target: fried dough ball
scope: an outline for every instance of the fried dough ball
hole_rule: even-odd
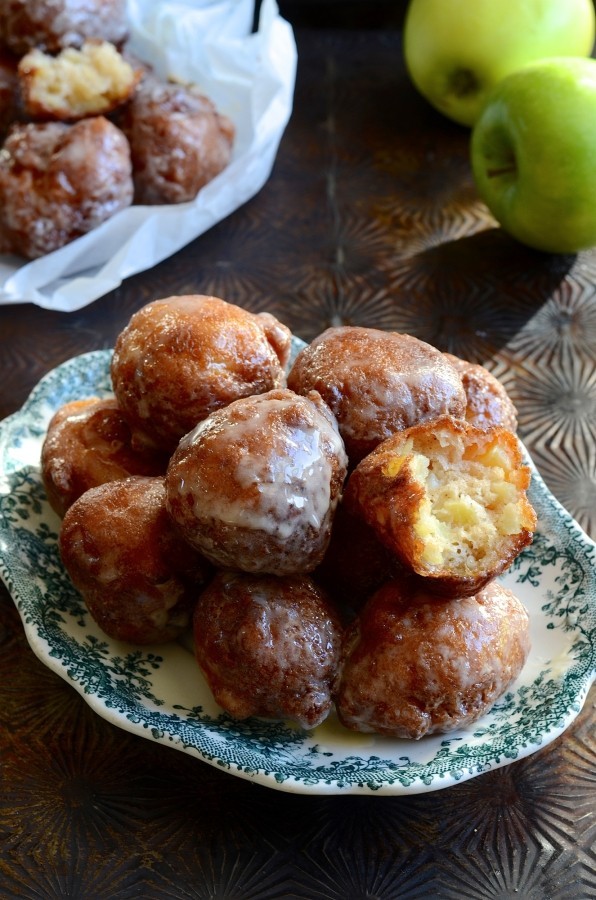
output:
[[[213,413],[182,440],[171,458],[166,475],[167,508],[186,539],[217,566],[255,573],[284,574],[308,573],[320,563],[328,544],[333,518],[346,473],[346,456],[334,419],[317,393],[302,397],[281,389],[237,401]]]
[[[41,472],[49,503],[58,515],[63,516],[68,508],[88,489],[110,481],[121,480],[131,475],[155,476],[165,474],[168,458],[154,453],[132,450],[130,429],[114,398],[88,398],[65,403],[52,417],[42,446],[41,461]]]
[[[414,591],[402,582],[392,581],[378,591],[351,625],[345,638],[336,708],[341,722],[351,730],[377,733],[403,739],[418,739],[428,734],[449,732],[469,725],[484,715],[520,674],[530,651],[529,619],[523,604],[507,589],[496,582],[487,585],[474,596],[441,600],[423,590]]]
[[[213,103],[196,86],[162,82],[147,76],[139,87],[126,111],[121,126],[130,141],[135,183],[135,202],[145,204],[176,204],[194,199],[199,190],[227,166],[230,161],[235,134],[235,127],[229,118],[219,113]]]
[[[353,471],[346,488],[345,503],[352,512],[363,517],[384,544],[395,553],[405,566],[429,581],[428,588],[452,597],[473,594],[508,567],[525,546],[531,542],[536,524],[536,515],[526,496],[530,481],[530,469],[524,465],[520,444],[514,434],[502,428],[483,431],[461,420],[445,417],[430,423],[424,423],[397,434],[380,445]]]
[[[491,372],[482,365],[468,362],[453,355],[446,353],[444,355],[460,374],[467,400],[465,416],[467,421],[479,428],[487,428],[495,426],[501,426],[515,432],[517,428],[517,410],[503,385]]]
[[[117,339],[111,367],[113,388],[120,406],[132,427],[136,443],[161,448],[171,453],[181,438],[212,412],[241,397],[262,393],[285,384],[285,368],[290,354],[291,336],[289,329],[268,313],[254,314],[214,297],[199,295],[167,297],[148,304],[135,313]]]
[[[0,40],[10,50],[21,57],[34,47],[54,54],[67,47],[79,47],[88,39],[104,40],[120,46],[128,37],[128,27],[126,17],[126,0],[0,0]]]
[[[307,576],[277,577],[224,572],[217,575],[201,596],[194,615],[194,636],[197,659],[217,703],[229,714],[240,719],[255,716],[293,720],[306,729],[314,728],[325,719],[331,708],[341,644],[342,629],[336,613],[322,590]]]
[[[121,131],[103,117],[95,117],[69,125],[62,123],[26,124],[13,126],[0,152],[0,216],[3,227],[14,253],[30,258],[35,258],[56,250],[96,227],[132,202],[133,191],[128,143]]]
[[[68,47],[57,56],[48,55],[37,49],[32,50],[19,61],[18,70],[25,113],[30,117],[54,120],[74,120],[97,115],[104,115],[116,109],[131,97],[142,75],[141,69],[135,69],[110,42],[88,41],[79,49]]]
[[[74,585],[82,595],[91,616],[105,633],[114,639],[139,644],[167,642],[178,637],[189,624],[200,591],[211,575],[211,566],[180,539],[166,511],[163,479],[133,476],[121,481],[110,482],[90,489],[69,508],[63,520],[59,540],[59,549],[64,566]]]
[[[372,528],[359,517],[351,514],[347,511],[344,503],[340,503],[335,514],[330,541],[322,562],[312,574],[315,579],[328,593],[347,619],[351,619],[379,587],[401,572],[401,565],[395,556],[380,542]]]
[[[288,376],[288,386],[299,394],[317,390],[336,416],[351,464],[355,464],[389,436],[410,426],[446,414],[463,417],[467,403],[459,374],[439,350],[413,336],[354,326],[342,326],[327,329],[299,354]]]

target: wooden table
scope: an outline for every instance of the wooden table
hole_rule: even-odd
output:
[[[468,160],[468,132],[440,117],[413,91],[403,68],[399,27],[341,27],[328,21],[311,28],[302,16],[295,27],[300,57],[294,111],[270,179],[259,195],[221,224],[152,271],[131,278],[112,293],[75,314],[56,313],[27,305],[0,308],[0,418],[17,410],[42,375],[74,354],[110,346],[133,312],[151,299],[186,292],[212,293],[253,310],[271,310],[307,341],[330,324],[349,323],[409,332],[444,349],[486,364],[504,381],[520,411],[520,433],[550,488],[588,533],[596,537],[596,252],[558,257],[531,252],[503,236],[476,195]],[[0,590],[0,895],[5,898],[243,898],[467,897],[596,898],[596,758],[594,689],[574,724],[557,741],[530,757],[442,791],[406,797],[304,796],[280,793],[234,777],[183,754],[115,728],[93,713],[68,684],[44,668],[28,648],[17,612],[5,588]]]

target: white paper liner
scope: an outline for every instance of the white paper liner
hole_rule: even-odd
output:
[[[296,47],[291,26],[281,18],[275,0],[263,0],[257,32],[250,34],[253,17],[253,0],[183,0],[165,4],[162,0],[129,0],[130,50],[153,66],[160,76],[196,83],[224,115],[230,116],[237,130],[232,162],[189,203],[160,206],[130,206],[94,230],[57,251],[28,263],[17,257],[0,256],[0,304],[28,302],[56,311],[72,311],[83,307],[117,287],[127,277],[156,265],[233,212],[258,192],[269,177],[285,126],[291,114],[297,61]]]

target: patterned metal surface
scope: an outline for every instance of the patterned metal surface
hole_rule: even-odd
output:
[[[435,114],[411,89],[403,68],[398,30],[309,30],[298,30],[299,64],[295,111],[269,183],[253,201],[179,254],[82,311],[67,315],[24,306],[0,308],[0,416],[16,410],[43,373],[76,353],[110,346],[132,312],[153,298],[181,292],[211,292],[254,310],[269,309],[307,341],[329,324],[345,322],[408,331],[445,349],[485,364],[503,380],[519,408],[521,434],[551,490],[594,538],[596,534],[596,252],[558,258],[529,251],[503,236],[476,197],[468,162],[468,133]],[[28,649],[16,610],[4,590],[0,591],[0,896],[6,898],[259,898],[523,897],[532,900],[596,897],[596,752],[593,690],[572,729],[538,754],[444,791],[408,798],[314,797],[280,794],[233,777],[174,751],[123,732],[98,718],[69,686],[48,671]]]

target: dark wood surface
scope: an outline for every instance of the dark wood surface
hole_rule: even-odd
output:
[[[551,489],[590,535],[596,534],[596,252],[561,258],[528,251],[502,234],[476,195],[468,160],[469,133],[439,116],[412,90],[403,67],[399,30],[394,21],[366,29],[358,19],[341,28],[322,21],[309,28],[301,17],[296,26],[299,55],[295,108],[270,180],[257,197],[181,252],[77,313],[56,313],[27,305],[0,308],[0,418],[17,410],[42,375],[74,354],[110,346],[133,312],[152,299],[185,292],[211,293],[253,310],[271,310],[307,341],[331,323],[358,324],[410,332],[444,349],[485,364],[503,379],[520,411],[520,432]],[[167,747],[127,734],[97,717],[69,685],[43,667],[28,648],[17,612],[5,588],[0,588],[0,896],[4,898],[278,898],[525,898],[596,898],[596,751],[593,689],[575,723],[554,743],[530,757],[443,791],[409,797],[299,796],[280,793],[234,777]]]

